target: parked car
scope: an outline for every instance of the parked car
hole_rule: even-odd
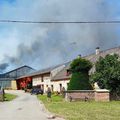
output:
[[[43,95],[43,90],[42,90],[39,88],[33,88],[31,91],[31,96],[33,94],[38,95],[39,94]]]

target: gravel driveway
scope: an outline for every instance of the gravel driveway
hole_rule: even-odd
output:
[[[14,100],[10,102],[6,102],[0,103],[0,120],[48,120],[48,117],[51,115],[47,113],[42,103],[40,103],[40,102],[37,98],[37,97],[33,95],[33,96],[27,93],[25,93],[22,91],[7,91],[5,92],[10,93],[18,95],[18,97]],[[60,118],[55,118],[57,119],[53,119],[56,120],[64,120]]]

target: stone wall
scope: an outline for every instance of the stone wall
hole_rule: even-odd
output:
[[[75,101],[80,100],[85,101],[89,101],[93,100],[98,101],[109,101],[110,100],[109,95],[109,91],[107,90],[75,90],[71,91],[66,91],[66,95],[65,99],[68,101]]]
[[[96,90],[95,93],[95,101],[110,101],[110,95],[108,90]]]

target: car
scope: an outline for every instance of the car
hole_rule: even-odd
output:
[[[31,91],[31,96],[33,94],[38,95],[39,94],[43,95],[43,90],[42,90],[39,88],[33,88]]]

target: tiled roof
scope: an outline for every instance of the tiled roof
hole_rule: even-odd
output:
[[[31,77],[43,74],[50,73],[50,71],[56,68],[57,66],[56,67],[52,67],[40,70],[37,71],[26,75],[18,78],[18,79],[27,77]]]
[[[115,47],[117,48],[113,48],[106,50],[100,52],[100,53],[96,55],[95,53],[87,56],[83,57],[84,58],[91,61],[93,63],[94,63],[98,60],[100,56],[103,57],[104,57],[108,54],[115,54],[115,53],[119,55],[120,55],[120,47]],[[61,80],[65,79],[63,80],[67,79],[70,79],[71,75],[67,76],[66,74],[66,70],[70,67],[70,62],[68,65],[55,76],[51,79],[54,81]],[[93,70],[92,68],[90,72],[94,71],[94,67]]]
[[[116,54],[120,55],[120,47],[115,47],[117,48],[112,48],[107,50],[101,51],[99,54],[95,55],[97,54],[93,54],[83,57],[84,58],[89,60],[93,63],[94,63],[98,60],[100,56],[103,57],[104,57],[108,54]]]
[[[70,79],[71,75],[67,75],[67,72],[65,72],[69,69],[70,65],[71,62],[68,62],[66,66],[67,67],[65,67],[52,78],[52,80],[63,80],[64,79],[65,80]]]
[[[13,70],[10,71],[5,73],[6,74],[10,73],[14,71],[17,71],[18,70],[26,67],[32,70],[36,70],[31,67],[26,65],[23,66],[22,66]]]
[[[44,69],[34,72],[30,74],[28,74],[17,79],[28,77],[31,77],[43,74],[49,73],[53,70],[61,66],[66,64],[65,62],[64,64],[60,64],[55,66]]]

